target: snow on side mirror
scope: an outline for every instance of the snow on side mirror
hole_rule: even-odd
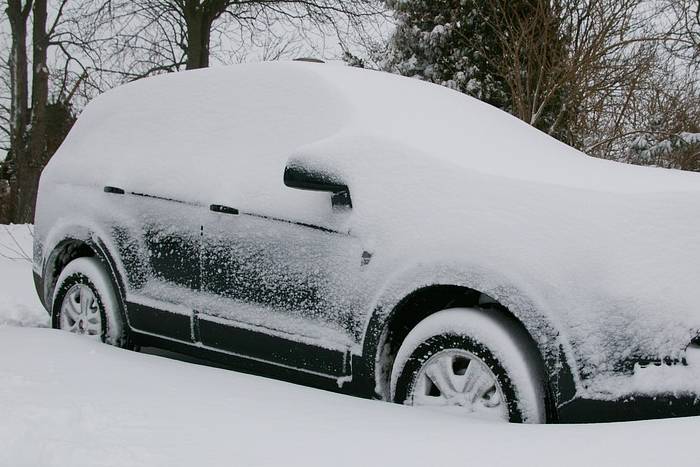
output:
[[[284,183],[287,187],[304,190],[327,192],[331,193],[331,204],[334,209],[352,209],[352,203],[348,186],[343,183],[334,176],[320,171],[302,167],[296,163],[287,165],[284,174]]]

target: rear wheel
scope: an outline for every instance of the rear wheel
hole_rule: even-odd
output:
[[[426,407],[494,421],[540,423],[545,422],[544,379],[540,357],[526,333],[515,323],[493,311],[474,309],[452,309],[439,312],[420,322],[408,335],[399,349],[392,371],[391,392],[394,401],[408,405]]]
[[[81,257],[70,262],[64,269],[59,276],[53,298],[52,313],[52,321],[54,327],[73,333],[86,336],[102,342],[121,347],[129,347],[128,332],[123,313],[109,274],[100,260],[94,257]]]

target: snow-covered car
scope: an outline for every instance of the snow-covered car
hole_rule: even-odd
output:
[[[415,406],[435,406],[497,420],[533,422],[611,420],[699,413],[700,378],[696,372],[700,325],[700,175],[693,173],[633,166],[588,157],[492,107],[446,88],[384,73],[333,65],[287,62],[247,65],[165,75],[132,83],[97,97],[86,109],[41,177],[35,226],[34,271],[37,290],[55,326],[120,346],[157,346],[312,385]]]

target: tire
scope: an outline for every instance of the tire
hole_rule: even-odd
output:
[[[101,261],[94,257],[81,257],[70,262],[63,270],[59,276],[52,300],[52,324],[54,328],[61,329],[78,334],[85,335],[114,346],[125,348],[130,348],[130,343],[124,313],[117,296],[111,276]]]
[[[501,421],[535,423],[546,422],[544,371],[540,356],[529,336],[517,323],[495,311],[465,308],[455,308],[438,312],[421,321],[408,335],[400,347],[393,365],[390,389],[392,401],[406,405],[429,406],[465,415]]]

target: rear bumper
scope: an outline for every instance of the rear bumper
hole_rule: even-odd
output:
[[[641,395],[618,400],[598,400],[581,398],[572,400],[559,408],[558,413],[558,423],[578,423],[615,422],[693,416],[700,416],[700,398],[694,395],[688,396],[659,396]]]
[[[618,375],[588,387],[588,392],[560,406],[558,412],[560,422],[580,423],[604,421],[624,421],[691,416],[700,416],[700,346],[691,343],[686,350],[684,360],[673,363],[635,364],[631,375]]]

